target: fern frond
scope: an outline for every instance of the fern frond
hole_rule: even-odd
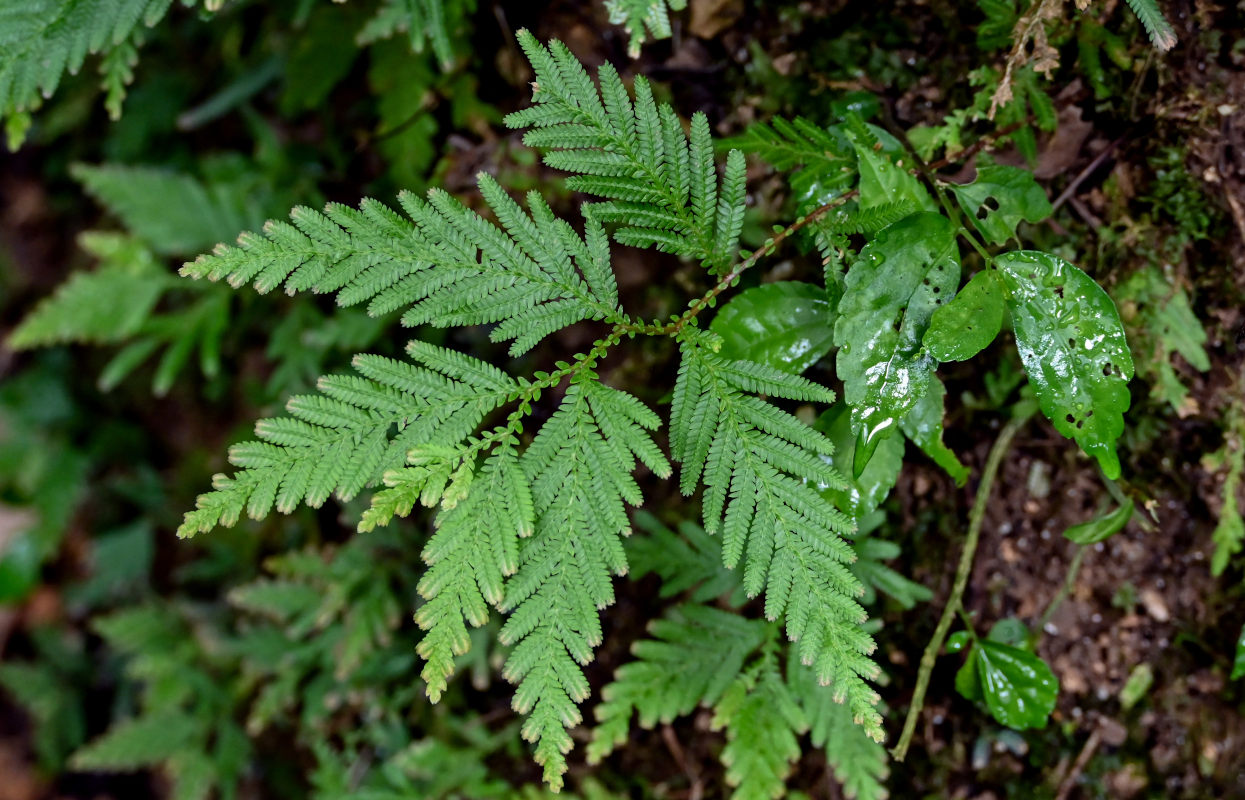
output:
[[[802,208],[819,205],[850,189],[856,178],[856,157],[851,144],[837,126],[826,129],[800,116],[790,120],[775,116],[767,122],[757,122],[748,126],[742,134],[728,141],[745,152],[754,154],[778,170],[787,173],[792,192]]]
[[[253,187],[247,182],[206,182],[186,174],[158,168],[110,164],[92,165],[77,163],[70,166],[71,174],[97,202],[119,218],[127,229],[161,255],[187,255],[210,247],[224,237],[230,236],[264,221],[264,208]]]
[[[10,335],[8,345],[16,350],[65,343],[111,343],[123,340],[140,330],[151,314],[164,291],[174,284],[175,279],[165,274],[148,249],[130,237],[124,235],[90,232],[82,235],[79,240],[83,247],[103,260],[103,264],[95,272],[76,272],[49,297],[40,302]]]
[[[628,395],[601,384],[587,371],[574,378],[560,407],[544,425],[520,460],[531,488],[536,522],[533,535],[521,542],[518,572],[508,581],[503,609],[511,614],[501,633],[502,642],[514,646],[502,674],[517,686],[513,709],[529,716],[521,730],[525,739],[536,744],[535,755],[551,788],[560,789],[572,740],[566,730],[582,720],[577,704],[587,698],[589,687],[580,666],[589,662],[602,637],[598,611],[613,603],[611,576],[625,574],[627,565],[620,537],[630,532],[624,502],[637,506],[643,498],[631,473],[640,458],[659,475],[671,472],[664,460],[649,460],[656,451],[645,429],[655,427],[658,418]]]
[[[871,236],[888,226],[918,211],[919,205],[907,197],[892,202],[862,209],[855,203],[847,203],[831,211],[815,224],[819,230],[831,235],[860,234]]]
[[[1176,34],[1160,9],[1157,0],[1127,0],[1129,6],[1142,24],[1155,48],[1162,52],[1170,50],[1175,44],[1177,40]]]
[[[637,58],[647,38],[660,39],[669,38],[672,34],[669,11],[681,11],[686,8],[687,0],[605,0],[611,24],[623,26],[629,35],[628,54],[633,58]]]
[[[495,341],[513,340],[511,354],[523,353],[549,334],[581,320],[619,319],[618,298],[603,230],[596,218],[588,214],[583,238],[554,214],[536,192],[529,194],[529,217],[490,176],[480,174],[479,187],[502,226],[492,224],[439,189],[430,192],[426,201],[407,194],[399,198],[409,221],[378,202],[366,200],[356,209],[331,203],[322,213],[299,207],[291,213],[292,224],[269,222],[262,235],[242,234],[236,247],[218,246],[215,252],[183,266],[183,275],[227,281],[236,287],[251,282],[260,293],[284,284],[288,291],[337,292],[341,306],[369,300],[368,312],[374,316],[406,307],[403,324],[448,326],[500,323],[491,334]]]
[[[652,638],[636,642],[631,649],[635,659],[617,670],[613,681],[602,690],[602,701],[596,708],[597,725],[588,749],[589,763],[596,763],[627,739],[633,714],[638,713],[640,726],[650,729],[659,721],[664,724],[689,713],[698,706],[713,706],[742,671],[745,658],[761,644],[765,636],[766,623],[704,605],[685,605],[674,608],[664,619],[654,621],[648,628]]]
[[[74,769],[105,772],[130,771],[160,764],[191,746],[203,727],[199,721],[181,711],[170,711],[164,713],[149,715],[115,725],[105,734],[77,751],[70,762]]]
[[[426,663],[422,673],[430,700],[438,702],[454,669],[454,658],[467,652],[470,645],[467,623],[476,628],[488,621],[488,606],[501,607],[504,595],[504,580],[515,573],[518,565],[518,540],[533,534],[535,516],[530,487],[517,459],[513,436],[496,448],[467,487],[460,487],[465,497],[444,502],[436,521],[437,530],[421,554],[428,567],[417,587],[425,602],[416,613],[416,621],[425,632],[417,650]],[[390,488],[377,494],[359,526],[363,532],[385,522],[396,513],[406,514],[425,491],[427,472],[417,467],[386,474],[385,483]],[[440,499],[434,491],[433,503]],[[394,498],[406,498],[394,504]]]
[[[614,236],[619,243],[654,248],[701,262],[718,274],[728,268],[734,256],[745,203],[743,158],[728,155],[726,175],[720,190],[708,121],[702,113],[693,116],[688,134],[670,105],[656,103],[649,83],[642,77],[635,78],[633,101],[616,70],[607,63],[598,69],[599,87],[565,45],[555,40],[546,47],[527,31],[521,31],[518,38],[536,73],[533,106],[506,116],[506,124],[513,128],[529,127],[524,143],[543,151],[546,165],[575,174],[566,180],[569,188],[604,199],[590,207],[596,219],[618,225]]]
[[[721,754],[728,783],[735,787],[731,800],[771,800],[784,794],[786,776],[802,752],[797,737],[808,729],[808,724],[796,699],[782,679],[772,650],[768,646],[766,651],[754,666],[734,681],[715,707],[712,728],[716,730],[726,729],[727,743]]]
[[[382,6],[356,37],[356,43],[364,45],[402,33],[407,33],[413,51],[422,53],[429,44],[442,69],[447,71],[453,67],[455,60],[452,35],[465,25],[467,15],[476,8],[473,0],[386,0]]]
[[[797,644],[802,662],[812,665],[821,682],[835,685],[835,699],[848,703],[853,715],[875,739],[881,737],[880,716],[873,706],[879,697],[864,681],[876,677],[877,669],[869,657],[876,645],[861,627],[866,615],[856,599],[864,590],[847,566],[856,556],[840,535],[852,531],[852,519],[831,505],[815,487],[845,485],[843,477],[821,457],[833,452],[830,441],[789,414],[745,392],[754,392],[803,401],[831,402],[834,394],[810,381],[746,362],[727,362],[714,355],[695,331],[682,336],[682,362],[674,395],[671,419],[671,453],[682,463],[681,490],[687,495],[704,482],[703,517],[708,532],[722,531],[724,563],[730,568],[744,561],[743,584],[750,597],[766,591],[765,613],[770,620],[785,615],[788,637]]]
[[[794,659],[788,659],[786,680],[791,692],[798,700],[808,722],[811,743],[824,751],[836,779],[842,784],[843,794],[849,800],[885,800],[888,794],[885,784],[889,759],[885,747],[872,739],[862,727],[854,723],[850,708],[834,700],[832,691],[819,684],[814,673]]]
[[[88,55],[107,53],[115,48],[123,48],[129,38],[142,27],[150,27],[164,17],[174,0],[64,0],[53,3],[14,3],[0,13],[0,118],[8,118],[35,110],[56,91],[65,73],[78,73]],[[111,84],[124,77],[114,66],[110,71],[108,81],[110,94],[115,92]],[[124,62],[130,52],[123,49],[121,58]]]
[[[671,597],[691,589],[690,599],[694,602],[706,602],[730,594],[730,603],[736,606],[744,604],[738,573],[723,566],[718,543],[701,526],[686,520],[679,524],[677,533],[663,525],[654,515],[641,511],[632,515],[636,524],[645,534],[631,537],[627,543],[627,554],[632,566],[632,578],[638,579],[649,573],[656,573],[661,579],[660,597]]]
[[[411,342],[407,353],[423,367],[374,355],[357,355],[353,365],[359,376],[332,376],[321,379],[318,394],[291,398],[287,406],[291,416],[259,421],[255,431],[260,440],[235,446],[230,453],[231,462],[241,469],[232,476],[215,475],[213,491],[200,497],[178,531],[185,536],[236,523],[244,511],[254,519],[263,518],[274,506],[285,514],[301,503],[317,508],[332,494],[346,501],[389,471],[404,465],[408,451],[417,446],[449,448],[458,444],[475,430],[485,415],[503,403],[517,390],[519,384],[495,368],[477,360],[421,342]]]

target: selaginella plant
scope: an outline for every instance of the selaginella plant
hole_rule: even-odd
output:
[[[345,502],[376,486],[358,527],[365,532],[424,506],[437,509],[417,614],[428,697],[436,702],[470,641],[468,627],[483,625],[494,609],[507,616],[499,638],[510,648],[503,675],[517,686],[513,703],[550,787],[559,789],[589,686],[583,671],[603,637],[599,614],[614,601],[613,577],[627,573],[628,506],[644,502],[637,468],[670,478],[676,461],[683,494],[701,493],[702,522],[748,597],[762,597],[767,623],[728,622],[717,609],[686,610],[654,633],[675,640],[696,627],[738,666],[672,702],[646,700],[666,675],[638,664],[613,688],[591,756],[600,757],[624,734],[633,708],[647,721],[710,701],[728,735],[728,777],[742,797],[770,796],[810,711],[791,700],[792,686],[817,685],[868,738],[883,739],[872,639],[865,629],[852,537],[864,509],[852,487],[882,448],[892,452],[905,435],[963,480],[966,471],[942,442],[944,390],[935,370],[939,362],[970,358],[996,338],[1007,317],[1045,415],[1113,475],[1132,366],[1114,305],[1094,281],[1062,258],[1039,251],[990,252],[1016,238],[1017,225],[1051,213],[1044,195],[1025,170],[983,164],[971,185],[948,185],[916,164],[892,136],[854,116],[829,130],[797,121],[754,131],[752,148],[786,168],[825,169],[814,204],[750,253],[739,250],[747,197],[744,154],[732,149],[719,165],[707,117],[695,113],[688,126],[637,77],[630,92],[613,66],[600,67],[596,82],[563,45],[518,36],[535,72],[533,105],[506,118],[575,191],[589,196],[578,231],[532,192],[525,210],[488,174],[478,178],[488,218],[440,191],[399,197],[403,215],[376,201],[305,209],[184,266],[184,274],[258,289],[336,293],[340,305],[364,304],[375,315],[401,310],[406,327],[492,326],[489,337],[519,357],[559,330],[585,321],[600,327],[592,347],[527,376],[421,339],[409,342],[406,360],[359,354],[352,374],[321,378],[317,393],[290,399],[287,416],[258,422],[255,440],[232,448],[233,475],[218,475],[178,531],[184,537],[335,497]],[[811,233],[826,260],[826,287],[813,287],[834,330],[812,361],[836,347],[854,451],[848,462],[835,459],[832,439],[773,402],[833,403],[834,392],[797,374],[813,361],[771,363],[737,356],[720,333],[701,324],[741,276],[796,233]],[[611,239],[620,244],[663,251],[705,267],[706,290],[670,319],[642,320],[621,307],[611,259]],[[669,460],[653,435],[663,418],[631,394],[600,379],[600,362],[636,336],[670,340],[680,358],[668,418]],[[978,253],[982,270],[961,290],[960,241]],[[761,763],[749,755],[772,727],[777,745]],[[786,678],[779,666],[778,631],[791,642]]]

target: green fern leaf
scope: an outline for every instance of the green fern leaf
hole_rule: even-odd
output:
[[[532,128],[524,137],[525,143],[545,152],[544,159],[549,166],[575,174],[566,180],[570,189],[604,198],[592,207],[592,214],[603,222],[616,224],[615,239],[622,244],[654,248],[705,263],[714,273],[725,273],[734,258],[744,205],[744,163],[741,157],[728,155],[726,173],[720,190],[707,117],[698,113],[692,117],[690,134],[685,133],[675,113],[667,104],[657,104],[647,80],[636,77],[633,102],[616,70],[607,63],[598,70],[599,88],[569,49],[555,39],[547,48],[526,31],[519,32],[519,40],[536,74],[533,106],[505,117],[507,126]]]
[[[850,800],[884,800],[888,795],[885,785],[888,769],[888,756],[884,747],[869,737],[861,727],[855,724],[847,707],[834,701],[832,693],[818,683],[814,674],[793,659],[789,659],[787,665],[787,685],[798,700],[808,722],[810,739],[813,745],[823,749],[835,777],[842,786],[844,796]]]
[[[776,116],[767,123],[759,122],[748,125],[743,134],[728,141],[748,153],[753,153],[776,169],[785,173],[800,210],[805,211],[830,201],[851,189],[857,178],[855,151],[839,125],[826,129],[799,116],[789,120]]]
[[[475,0],[387,0],[356,37],[356,43],[364,45],[402,33],[408,34],[412,51],[421,52],[429,44],[443,71],[451,70],[455,62],[453,42],[454,36],[466,23],[467,17],[475,8]]]
[[[233,476],[216,475],[213,492],[199,496],[196,510],[188,513],[178,535],[185,536],[236,523],[244,511],[255,520],[263,517],[274,507],[287,514],[301,502],[316,508],[332,494],[346,501],[389,471],[404,465],[407,452],[417,446],[454,447],[474,431],[487,413],[502,404],[517,390],[518,384],[499,370],[475,359],[419,342],[411,342],[407,351],[422,367],[377,356],[359,355],[353,363],[359,376],[323,377],[319,394],[292,398],[287,407],[292,416],[260,421],[255,430],[261,441],[237,445],[231,450],[230,461],[241,470]]]
[[[1168,51],[1175,45],[1177,38],[1173,29],[1159,8],[1157,0],[1127,0],[1129,6],[1142,24],[1155,48],[1162,52]]]
[[[263,220],[264,207],[269,199],[264,191],[257,193],[250,181],[202,181],[189,175],[162,169],[111,164],[91,165],[78,163],[71,166],[71,174],[97,202],[121,219],[127,229],[161,255],[183,255],[198,252],[239,231],[254,226]]]
[[[647,38],[660,39],[669,38],[672,34],[669,11],[683,11],[687,5],[687,0],[606,0],[605,4],[612,24],[623,26],[629,35],[628,53],[633,58],[637,58]]]
[[[744,600],[738,573],[723,567],[719,544],[701,526],[686,520],[679,524],[677,533],[666,527],[653,515],[641,510],[634,515],[635,524],[646,534],[628,538],[627,552],[632,568],[632,577],[636,580],[652,572],[661,578],[660,597],[671,597],[690,590],[690,599],[694,602],[706,602],[729,594],[731,606],[741,606]]]
[[[106,771],[131,771],[160,764],[184,750],[193,746],[193,742],[204,733],[201,724],[191,716],[177,711],[168,711],[139,718],[113,726],[107,733],[78,750],[71,759],[71,765],[77,770]]]
[[[724,729],[728,740],[720,758],[727,768],[726,779],[735,788],[731,800],[770,800],[784,795],[786,778],[801,753],[798,736],[807,730],[808,723],[796,699],[780,675],[772,653],[766,653],[760,661],[746,673],[738,677],[715,706],[712,727],[716,730]]]
[[[106,53],[120,47],[123,64],[132,52],[126,41],[143,26],[150,27],[164,17],[174,0],[62,0],[61,2],[17,3],[0,12],[0,118],[10,119],[37,109],[44,99],[53,96],[65,73],[78,73],[88,55]],[[113,64],[107,79],[110,94],[115,93],[112,84],[124,77]]]
[[[666,724],[700,706],[711,706],[718,702],[742,670],[745,658],[760,645],[765,637],[766,624],[701,604],[675,607],[664,619],[654,621],[648,629],[653,638],[636,642],[631,649],[636,659],[617,670],[613,681],[602,690],[602,701],[596,708],[597,725],[588,749],[589,763],[597,763],[627,739],[633,714],[638,712],[641,727],[651,728],[659,722]]]
[[[669,464],[651,459],[656,450],[644,428],[657,427],[657,417],[626,394],[596,382],[589,373],[580,373],[573,381],[558,411],[547,421],[520,460],[532,490],[536,522],[534,534],[521,543],[518,573],[508,581],[503,609],[512,614],[500,633],[502,642],[514,646],[502,674],[518,686],[512,706],[528,717],[521,731],[525,739],[536,744],[535,759],[543,765],[546,783],[559,790],[572,741],[566,730],[582,721],[577,705],[588,696],[589,687],[580,666],[589,662],[602,637],[598,612],[614,602],[611,575],[623,575],[628,568],[620,537],[630,532],[624,502],[637,506],[643,498],[631,474],[639,458],[659,475],[670,475]]]
[[[76,272],[49,297],[41,302],[10,335],[8,345],[15,349],[26,349],[70,342],[99,344],[119,342],[138,332],[147,321],[163,293],[177,283],[173,277],[165,274],[149,250],[130,236],[90,232],[82,235],[78,241],[84,248],[104,261],[95,272]]]
[[[263,235],[242,234],[236,247],[222,246],[182,268],[185,276],[228,280],[234,287],[250,282],[262,293],[284,284],[288,291],[338,292],[339,305],[370,301],[368,312],[375,316],[406,306],[403,324],[449,326],[500,323],[490,334],[495,341],[513,340],[511,354],[523,353],[552,332],[584,319],[619,321],[621,313],[603,230],[590,214],[583,238],[553,214],[538,193],[528,195],[532,213],[527,216],[491,177],[481,174],[479,188],[503,226],[493,225],[440,190],[431,191],[426,202],[406,193],[400,198],[409,222],[378,202],[365,200],[357,210],[331,203],[322,214],[302,207],[291,212],[291,224],[268,222]]]
[[[788,637],[799,644],[800,659],[814,666],[820,681],[835,684],[835,697],[850,704],[853,715],[874,737],[881,738],[880,717],[873,706],[878,696],[864,681],[878,674],[869,656],[876,646],[861,626],[866,616],[856,600],[864,590],[846,566],[856,557],[840,535],[853,529],[852,519],[833,507],[814,486],[847,487],[844,478],[822,458],[832,452],[830,441],[792,416],[745,392],[804,401],[833,402],[833,393],[805,379],[746,362],[726,362],[713,354],[704,334],[686,331],[682,338],[682,362],[674,394],[671,421],[671,445],[674,458],[682,463],[681,489],[689,495],[701,481],[706,487],[702,504],[706,531],[723,533],[723,561],[729,568],[744,561],[743,584],[750,597],[766,591],[765,615],[772,620],[785,614]]]

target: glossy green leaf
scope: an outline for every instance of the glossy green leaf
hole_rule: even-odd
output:
[[[966,482],[969,472],[956,455],[943,441],[945,402],[946,389],[941,381],[935,374],[931,379],[929,390],[924,393],[909,412],[902,417],[900,422],[903,433],[940,467],[950,475],[959,487]]]
[[[898,202],[909,201],[917,208],[932,212],[937,211],[937,206],[918,179],[909,172],[911,165],[905,167],[903,147],[888,133],[877,126],[848,123],[843,128],[856,151],[859,176],[859,203],[861,210]]]
[[[982,687],[978,671],[978,656],[977,649],[970,635],[965,630],[963,638],[959,643],[961,649],[967,644],[973,644],[964,663],[956,673],[954,685],[958,694],[971,701],[978,702],[983,700]]]
[[[1019,353],[1038,396],[1040,407],[1060,433],[1076,440],[1083,450],[1097,458],[1108,478],[1115,479],[1121,472],[1114,444],[1124,428],[1123,414],[1131,404],[1127,383],[1133,374],[1133,364],[1116,307],[1105,291],[1080,269],[1052,254],[1019,250],[994,259],[1006,286]]]
[[[709,328],[722,338],[721,355],[729,359],[751,361],[794,374],[801,374],[833,348],[834,310],[823,289],[808,283],[793,281],[767,284],[746,290],[724,305]]]
[[[894,486],[903,465],[904,446],[902,437],[895,435],[883,436],[876,450],[857,476],[854,468],[855,440],[848,407],[841,402],[834,405],[820,416],[813,427],[824,434],[834,445],[834,453],[829,459],[846,479],[844,488],[828,486],[821,489],[823,495],[832,501],[836,507],[850,512],[857,520],[878,508]]]
[[[1089,545],[1104,541],[1122,529],[1131,518],[1134,508],[1133,504],[1129,503],[1114,510],[1109,513],[1101,515],[1089,521],[1072,526],[1064,532],[1064,536],[1073,542],[1082,545]]]
[[[835,330],[838,375],[844,382],[845,397],[852,410],[852,426],[861,449],[855,460],[855,470],[860,471],[876,446],[931,387],[935,362],[922,346],[922,339],[936,308],[953,296],[959,281],[960,265],[953,226],[941,215],[919,212],[885,228],[864,250],[848,272]]]
[[[923,340],[925,347],[934,358],[941,362],[961,361],[971,358],[991,343],[1001,330],[1005,308],[1002,284],[994,270],[983,270],[973,277],[953,299],[936,310]]]
[[[1032,631],[1022,621],[1015,617],[1006,617],[994,622],[986,638],[991,641],[1015,647],[1028,651],[1032,651]]]
[[[995,720],[1008,727],[1019,730],[1044,727],[1055,705],[1058,692],[1058,681],[1050,669],[1041,658],[1024,650],[989,640],[979,640],[970,655],[981,695]],[[957,690],[961,682],[957,674]]]
[[[1231,673],[1231,679],[1236,680],[1245,677],[1245,626],[1243,626],[1237,642],[1233,669]]]
[[[968,631],[962,630],[953,633],[947,638],[945,648],[947,653],[956,653],[961,651],[972,642]]]
[[[1017,237],[1017,227],[1021,221],[1036,223],[1048,218],[1054,212],[1045,192],[1036,182],[1032,173],[1022,168],[992,164],[978,167],[976,179],[972,183],[950,187],[972,223],[988,241],[1000,245]]]

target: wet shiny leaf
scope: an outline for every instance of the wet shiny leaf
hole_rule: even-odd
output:
[[[984,165],[978,167],[976,179],[972,183],[950,187],[972,223],[987,240],[995,244],[1003,244],[1017,236],[1017,228],[1021,220],[1036,224],[1053,214],[1051,205],[1044,191],[1036,182],[1032,173],[1022,168],[998,165]]]
[[[953,633],[947,638],[945,648],[947,653],[954,653],[959,652],[972,642],[968,632],[961,630]]]
[[[1097,458],[1108,478],[1117,479],[1121,471],[1114,444],[1124,428],[1123,415],[1131,403],[1127,384],[1133,373],[1133,364],[1115,303],[1095,281],[1073,265],[1053,255],[1029,250],[1000,255],[995,261],[1009,294],[1008,301],[1020,355],[1043,411],[1060,433],[1076,440],[1083,450]]]
[[[960,264],[953,226],[942,215],[919,212],[885,228],[864,250],[848,272],[835,330],[838,375],[844,382],[845,397],[852,410],[852,427],[859,445],[854,467],[861,471],[882,437],[888,435],[931,387],[935,362],[922,346],[922,339],[936,308],[954,295],[959,282]]]
[[[978,640],[970,659],[974,664],[981,695],[994,718],[1003,725],[1019,730],[1044,727],[1054,708],[1059,686],[1058,681],[1044,661],[1035,655],[1015,647],[988,640]],[[957,690],[960,683],[957,675]]]
[[[953,299],[935,311],[923,343],[931,355],[940,362],[961,361],[971,358],[991,343],[1001,330],[1005,307],[1001,282],[994,270],[984,270],[973,277]]]
[[[1089,521],[1072,526],[1064,532],[1064,536],[1073,542],[1082,545],[1089,545],[1104,541],[1122,529],[1131,518],[1135,507],[1131,503],[1122,506],[1109,513],[1097,517]]]
[[[722,338],[721,355],[729,359],[753,361],[794,374],[801,374],[833,348],[834,309],[822,288],[806,283],[793,281],[768,284],[746,290],[727,303],[713,320],[710,329]]]
[[[968,470],[952,450],[943,443],[945,400],[946,390],[941,380],[935,374],[930,381],[930,386],[908,413],[901,418],[900,422],[903,433],[940,467],[950,475],[958,486],[964,485],[968,476]]]
[[[938,207],[920,182],[904,166],[904,153],[902,147],[889,133],[875,126],[867,126],[872,140],[867,139],[848,124],[844,129],[856,152],[859,177],[859,205],[862,210],[908,200],[917,208],[936,213]]]
[[[904,451],[903,438],[897,435],[885,436],[858,476],[853,465],[855,453],[855,436],[852,430],[848,406],[840,402],[831,407],[818,418],[813,427],[829,437],[835,448],[830,461],[847,478],[848,488],[826,487],[820,491],[839,508],[851,512],[852,516],[859,519],[877,508],[893,488],[902,467]]]

